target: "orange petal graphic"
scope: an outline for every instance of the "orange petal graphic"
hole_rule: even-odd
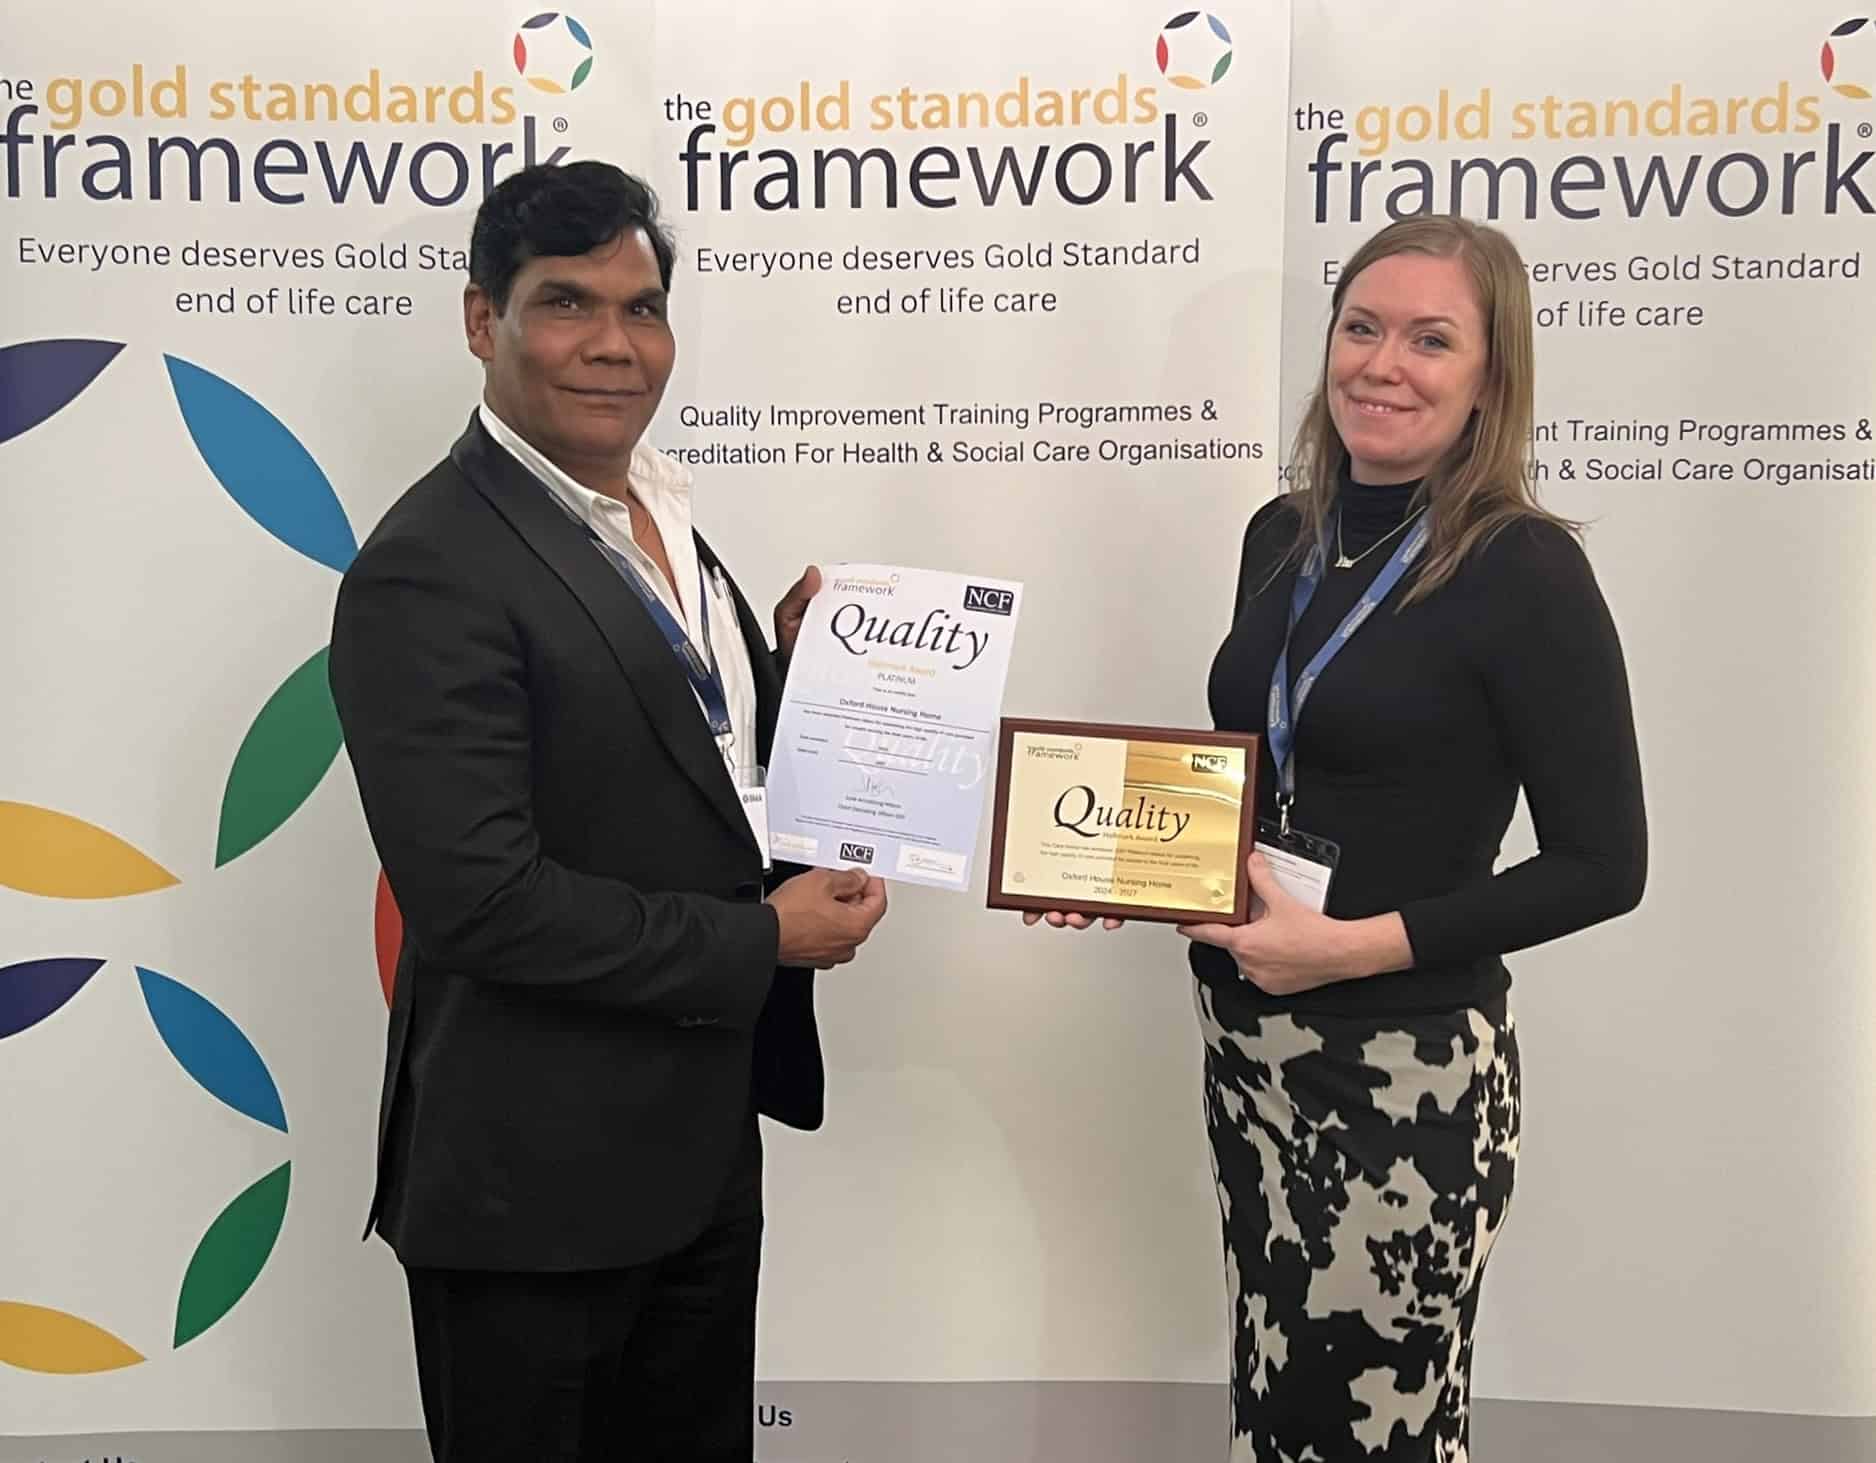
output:
[[[141,1363],[147,1359],[109,1332],[69,1313],[18,1302],[0,1301],[0,1363],[29,1371],[54,1374],[85,1374],[119,1369]]]
[[[102,899],[145,893],[178,884],[178,878],[117,836],[75,817],[31,804],[0,801],[0,884],[29,894],[76,899]]]

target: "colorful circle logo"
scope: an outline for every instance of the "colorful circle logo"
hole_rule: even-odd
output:
[[[1853,55],[1861,64],[1854,67],[1865,77],[1876,72],[1876,19],[1861,17],[1848,19],[1833,29],[1823,45],[1820,64],[1823,78],[1840,95],[1857,100],[1872,100],[1872,92],[1868,86],[1839,78],[1845,54]]]
[[[593,65],[592,43],[586,29],[573,16],[558,12],[544,12],[524,21],[513,39],[513,55],[517,70],[535,90],[553,94],[563,94],[577,89],[589,78]]]
[[[276,1085],[255,1047],[226,1014],[196,991],[155,971],[136,967],[137,990],[162,1043],[181,1068],[204,1092],[241,1115],[283,1135],[289,1130]],[[171,1348],[181,1348],[221,1320],[252,1287],[275,1247],[287,1211],[291,1161],[283,1161],[228,1202],[212,1220],[185,1267],[176,1303]],[[41,1373],[72,1375],[112,1371],[144,1363],[146,1355],[100,1324],[33,1299],[0,1298],[0,1364]],[[17,1039],[61,1010],[91,984],[108,962],[94,958],[40,959],[0,968],[0,1040]],[[122,995],[129,983],[104,980],[94,999]]]
[[[1175,15],[1164,26],[1158,38],[1156,56],[1159,70],[1171,84],[1188,89],[1203,89],[1220,81],[1229,69],[1232,59],[1232,42],[1227,28],[1217,16],[1207,12],[1189,11]]]

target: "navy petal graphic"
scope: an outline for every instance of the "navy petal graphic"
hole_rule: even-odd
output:
[[[80,395],[123,348],[123,343],[88,339],[50,339],[20,343],[0,349],[0,442],[4,442],[42,423]]]
[[[32,961],[0,968],[0,1038],[11,1036],[29,1028],[53,1014],[71,999],[105,963],[101,960],[64,958]]]
[[[196,992],[167,977],[140,967],[136,968],[145,1001],[161,1037],[177,1061],[204,1089],[233,1109],[284,1134],[288,1127],[276,1085],[251,1042],[220,1009]]]
[[[206,465],[237,505],[270,534],[303,555],[343,573],[358,549],[351,526],[324,472],[290,430],[257,401],[219,376],[172,356],[165,356],[172,386],[188,430]]]

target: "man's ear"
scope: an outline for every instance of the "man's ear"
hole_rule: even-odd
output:
[[[494,354],[494,330],[499,313],[490,295],[479,285],[471,283],[464,288],[463,307],[466,342],[471,353],[485,363],[492,361]]]

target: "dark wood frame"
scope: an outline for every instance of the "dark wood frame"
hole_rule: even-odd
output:
[[[1246,864],[1255,836],[1257,757],[1259,738],[1253,734],[1076,721],[1004,717],[999,722],[997,777],[992,822],[986,907],[1027,911],[1077,913],[1149,922],[1242,924],[1249,918],[1251,898]],[[1228,916],[1209,915],[1193,910],[1087,900],[1001,893],[1013,740],[1020,731],[1091,739],[1141,741],[1242,749],[1245,754],[1246,778],[1241,809],[1232,910]]]

